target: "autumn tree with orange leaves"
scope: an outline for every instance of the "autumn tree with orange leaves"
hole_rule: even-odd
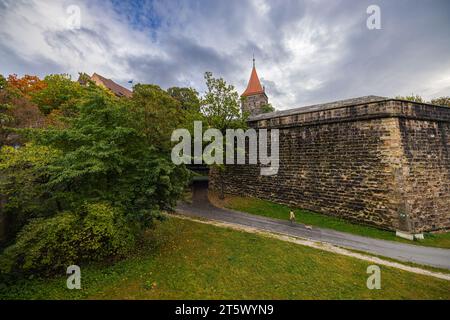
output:
[[[30,75],[25,75],[21,78],[18,77],[16,73],[8,76],[7,82],[10,87],[15,88],[21,93],[27,97],[30,97],[32,93],[42,90],[48,85],[38,77]]]
[[[18,78],[17,75],[10,75],[7,80],[2,76],[0,76],[0,146],[5,145],[17,145],[23,143],[23,137],[19,134],[18,129],[39,128],[43,127],[46,119],[37,106],[30,101],[30,94],[37,92],[46,86],[37,76],[25,76],[22,78]]]

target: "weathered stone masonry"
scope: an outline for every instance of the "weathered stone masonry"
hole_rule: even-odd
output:
[[[261,176],[258,165],[240,165],[228,166],[224,175],[224,188],[226,193],[265,199],[392,230],[401,230],[414,233],[450,228],[450,108],[371,96],[332,103],[254,116],[249,121],[249,126],[255,128],[280,129],[280,169],[276,176]],[[215,172],[210,173],[210,189],[218,191],[220,186]]]

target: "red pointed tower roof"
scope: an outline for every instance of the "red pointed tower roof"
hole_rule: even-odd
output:
[[[254,58],[253,61],[253,66],[249,82],[247,88],[241,96],[248,96],[257,94],[264,93],[264,89],[261,85],[259,78],[256,71]]]

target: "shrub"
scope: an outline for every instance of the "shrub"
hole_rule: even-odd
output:
[[[108,203],[92,203],[84,206],[79,213],[69,212],[61,213],[49,218],[42,218],[34,219],[25,226],[19,233],[14,244],[5,249],[0,258],[0,271],[5,274],[18,273],[50,273],[63,270],[68,266],[74,264],[79,265],[87,261],[98,261],[111,256],[120,256],[130,249],[134,243],[134,234],[127,225],[123,213],[119,209],[111,207]]]
[[[111,256],[122,256],[131,248],[135,241],[135,237],[138,233],[132,229],[138,227],[133,224],[128,223],[124,214],[121,209],[111,207],[109,204],[103,202],[101,203],[95,203],[86,205],[83,211],[84,216],[80,232],[80,237],[76,237],[79,251],[78,259],[82,261],[87,261],[89,260],[98,261]]]
[[[21,228],[31,219],[44,217],[55,214],[57,204],[51,199],[51,195],[44,187],[43,183],[48,180],[48,172],[49,164],[60,154],[55,150],[49,147],[33,145],[31,143],[18,149],[9,146],[5,146],[0,149],[0,194],[7,199],[6,203],[2,206],[2,212],[9,222],[7,229],[7,242],[14,237]]]
[[[18,271],[28,272],[37,270],[41,271],[46,268],[53,269],[60,267],[65,263],[69,263],[73,262],[76,256],[76,249],[74,245],[71,241],[74,237],[73,231],[76,225],[77,217],[72,213],[62,213],[51,218],[44,219],[42,218],[34,219],[30,222],[21,230],[17,236],[15,244],[6,248],[0,258],[0,269],[2,273],[20,272]]]
[[[51,273],[69,265],[98,260],[121,255],[128,250],[144,229],[152,225],[154,219],[159,219],[161,210],[171,210],[181,196],[189,180],[189,173],[184,166],[175,166],[170,160],[170,133],[180,121],[175,115],[179,103],[161,90],[153,86],[140,87],[138,91],[138,101],[117,98],[93,87],[87,87],[82,98],[76,99],[69,94],[72,88],[65,78],[52,77],[46,88],[32,95],[50,109],[58,111],[56,124],[40,129],[26,131],[30,139],[30,143],[18,149],[4,148],[0,153],[0,193],[5,196],[7,217],[13,217],[14,227],[6,249],[0,257],[0,270],[4,273]],[[74,112],[58,112],[69,104]],[[144,102],[146,97],[151,99],[140,108],[138,102]],[[53,99],[52,89],[62,95]],[[163,121],[169,117],[173,120]]]

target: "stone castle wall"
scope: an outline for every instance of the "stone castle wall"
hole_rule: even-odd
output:
[[[415,232],[450,229],[450,109],[446,108],[395,100],[387,100],[349,106],[334,106],[323,109],[295,113],[272,118],[254,117],[249,123],[250,127],[271,129],[276,128],[280,130],[280,169],[276,176],[260,176],[259,165],[240,165],[228,166],[224,175],[224,189],[226,193],[260,198],[354,221],[387,229]],[[218,191],[220,184],[217,173],[210,172],[210,189]]]

